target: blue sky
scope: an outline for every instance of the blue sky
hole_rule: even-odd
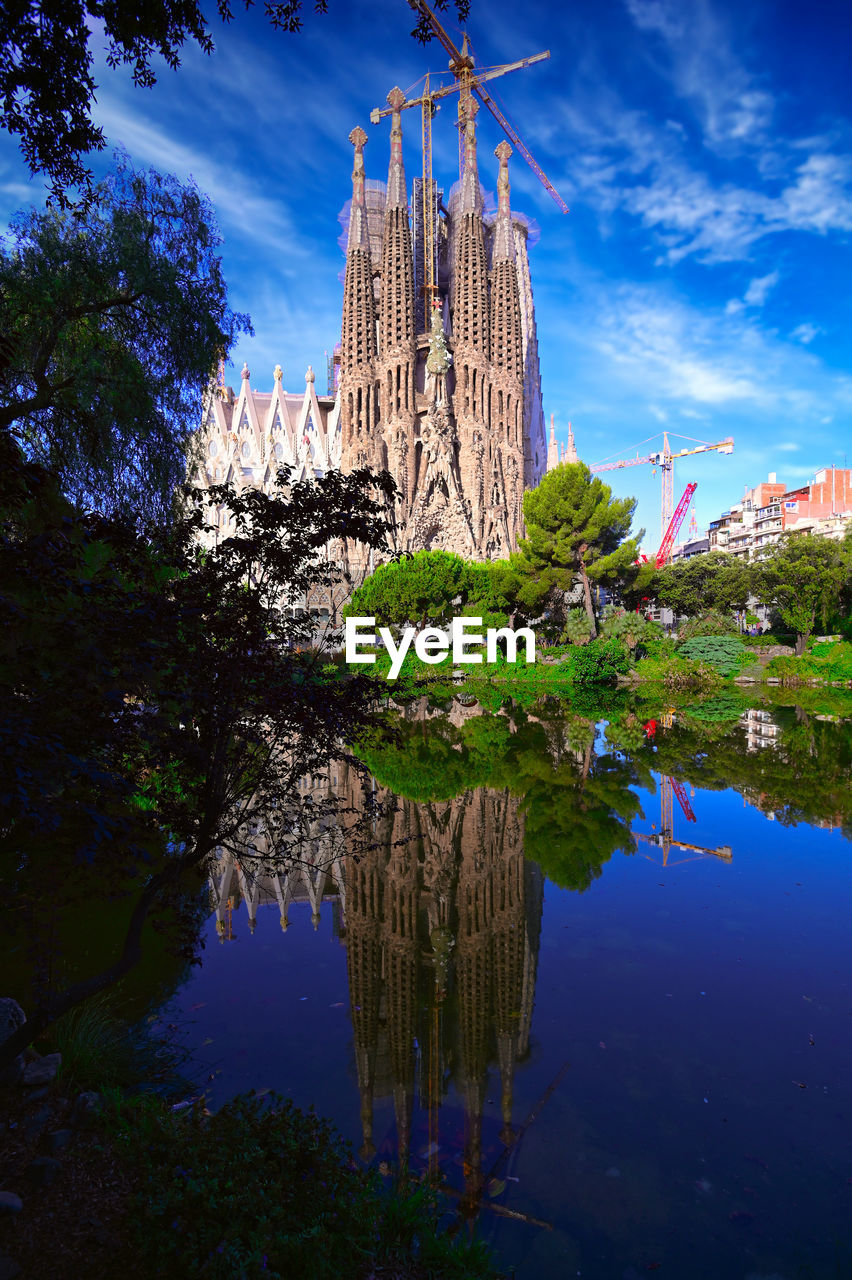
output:
[[[783,0],[574,0],[571,5],[472,0],[469,30],[478,64],[485,67],[550,48],[551,60],[496,82],[496,97],[572,210],[565,217],[518,156],[510,163],[513,205],[537,220],[542,234],[531,255],[546,416],[554,412],[560,439],[572,420],[581,457],[588,462],[634,454],[638,443],[664,430],[707,441],[734,435],[734,456],[706,455],[676,468],[676,498],[690,479],[699,482],[694,509],[700,526],[773,470],[792,485],[852,453],[852,130],[849,10],[841,0],[816,0],[809,8]],[[424,48],[411,39],[412,16],[404,0],[330,0],[327,17],[308,13],[297,37],[273,32],[259,13],[239,13],[229,28],[214,27],[218,52],[211,58],[188,49],[180,72],[163,69],[155,90],[137,90],[127,75],[102,69],[96,114],[111,143],[122,143],[136,162],[193,177],[214,202],[225,239],[223,255],[234,308],[251,312],[256,334],[232,354],[236,370],[247,360],[257,389],[270,388],[274,363],[283,364],[287,389],[298,389],[311,363],[324,390],[324,353],[339,337],[341,291],[338,213],[350,193],[351,155],[347,134],[358,122],[368,130],[367,177],[387,176],[388,125],[370,126],[369,113],[395,84],[412,91],[425,71],[442,72],[448,60],[436,43]],[[659,533],[659,477],[639,467],[605,477],[617,493],[639,497],[638,519],[655,543]],[[0,215],[40,197],[10,139],[0,137]],[[454,98],[450,98],[435,123],[435,173],[447,188],[458,175]],[[482,111],[479,132],[480,172],[486,187],[495,187],[499,127]],[[418,112],[404,114],[404,152],[409,181],[420,166]],[[460,39],[453,13],[444,24]]]

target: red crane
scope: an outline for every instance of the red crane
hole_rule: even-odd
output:
[[[661,523],[661,539],[664,539],[674,513],[673,490],[673,464],[679,458],[711,451],[717,451],[724,454],[732,454],[734,446],[733,436],[716,442],[696,442],[693,448],[685,448],[676,453],[672,453],[669,442],[668,433],[663,433],[663,449],[655,452],[633,458],[607,461],[590,466],[590,472],[596,474],[606,471],[644,464],[649,464],[661,467],[662,479]]]
[[[673,544],[687,511],[693,495],[697,487],[696,482],[688,484],[672,517],[655,558],[656,567],[660,568],[667,562]]]

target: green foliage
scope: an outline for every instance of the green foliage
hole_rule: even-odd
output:
[[[659,624],[645,618],[641,613],[610,607],[605,610],[600,629],[600,635],[605,638],[614,637],[622,641],[630,651],[640,650],[646,652],[654,650],[665,637],[662,629]]]
[[[509,725],[501,718],[481,716],[457,729],[447,720],[439,718],[432,722],[397,722],[391,740],[382,735],[359,749],[359,755],[377,780],[396,794],[421,803],[447,800],[466,790],[486,784],[491,773],[494,751],[502,747]]]
[[[0,606],[5,622],[0,649],[4,715],[0,728],[3,822],[0,826],[0,893],[17,907],[8,927],[26,938],[39,980],[22,1034],[33,1039],[75,1003],[128,973],[140,960],[146,919],[170,928],[170,944],[186,959],[194,952],[198,922],[191,901],[192,873],[215,846],[244,839],[245,825],[257,814],[274,842],[302,807],[296,780],[334,757],[344,736],[373,721],[371,682],[323,676],[320,656],[295,651],[307,638],[311,621],[288,618],[283,601],[336,583],[339,571],[316,554],[331,537],[384,542],[393,483],[365,472],[290,485],[271,495],[219,487],[209,492],[233,513],[235,535],[202,552],[197,537],[205,522],[206,496],[192,492],[185,517],[168,529],[149,527],[145,536],[125,522],[80,515],[62,498],[48,473],[24,461],[8,435],[0,435]],[[134,903],[110,965],[63,988],[67,974],[62,948],[79,902],[120,896]]]
[[[712,610],[697,617],[691,617],[679,630],[677,638],[678,646],[697,637],[729,635],[735,637],[738,633],[731,615]]]
[[[446,621],[454,614],[454,602],[466,603],[469,593],[468,564],[455,553],[438,550],[418,552],[381,566],[374,571],[354,594],[344,610],[344,617],[375,616],[377,626],[399,627]]]
[[[707,699],[699,704],[690,705],[685,714],[695,720],[706,723],[723,723],[728,724],[739,719],[747,708],[748,704],[745,698],[732,692]]]
[[[837,606],[848,583],[849,569],[844,545],[827,538],[802,534],[784,536],[756,566],[757,591],[766,602],[775,605],[785,625],[794,630],[797,636],[797,652],[802,653],[808,637],[812,634],[818,621],[824,625]]]
[[[577,574],[611,585],[622,576],[637,557],[636,540],[627,540],[636,504],[635,499],[614,499],[609,488],[582,463],[566,463],[549,472],[535,489],[525,493],[523,506],[527,537],[521,540],[521,562],[528,577],[548,593],[570,591]],[[589,617],[590,631],[594,634],[594,618]]]
[[[459,614],[484,618],[483,627],[508,625],[510,618],[536,616],[538,597],[517,567],[518,557],[492,562],[468,562],[454,553],[437,550],[406,555],[377,568],[353,595],[343,612],[346,617],[375,616],[377,626],[403,627],[409,625],[421,626],[427,623],[445,623]]]
[[[736,610],[744,608],[751,592],[753,577],[751,566],[736,557],[720,552],[709,552],[704,554],[671,562],[655,572],[648,591],[660,604],[672,609],[677,616],[697,616],[709,613],[718,613],[730,620],[730,615]]]
[[[570,669],[573,680],[579,683],[588,683],[611,684],[616,682],[618,675],[627,673],[630,668],[629,654],[623,643],[616,636],[611,638],[592,641],[585,647],[577,648],[572,652]]]
[[[43,463],[58,477],[64,492],[83,508],[164,518],[172,508],[174,491],[184,480],[188,451],[212,369],[240,332],[251,332],[247,318],[230,311],[218,250],[221,242],[210,202],[192,185],[152,171],[140,174],[120,157],[113,173],[95,189],[95,200],[83,215],[51,209],[21,213],[13,221],[10,242],[0,248],[0,324],[5,354],[0,363],[0,429],[11,431],[28,457]]]
[[[147,1023],[132,1023],[122,1016],[111,994],[101,994],[65,1014],[51,1029],[43,1048],[62,1055],[59,1079],[64,1089],[101,1091],[111,1088],[155,1088],[169,1092],[186,1085],[180,1078],[180,1069],[187,1057],[174,1040],[155,1036]]]
[[[686,640],[679,645],[679,654],[683,657],[710,665],[723,676],[736,674],[744,663],[750,660],[750,655],[746,646],[738,638],[731,636],[705,635]]]
[[[564,627],[562,633],[562,640],[572,645],[586,645],[590,640],[589,621],[584,609],[573,608],[566,611]]]
[[[804,656],[779,656],[770,660],[766,667],[766,674],[784,679],[807,679],[818,678],[830,681],[852,681],[852,643],[845,641],[841,642],[814,644]]]
[[[656,737],[655,767],[697,787],[719,790],[732,787],[784,825],[825,822],[826,818],[839,825],[847,839],[852,838],[852,789],[848,786],[852,770],[852,740],[843,717],[850,711],[833,690],[829,698],[812,690],[796,690],[796,708],[779,706],[773,715],[781,731],[770,748],[749,752],[744,728],[722,718],[729,710],[722,706],[719,718],[690,705],[672,728]],[[771,702],[776,692],[769,690],[761,696]],[[716,700],[702,705],[712,710]],[[736,695],[725,693],[725,700]],[[814,709],[805,710],[806,702]]]
[[[641,681],[661,685],[670,690],[687,689],[696,692],[713,689],[719,685],[722,678],[717,670],[708,665],[684,658],[677,652],[673,655],[668,655],[642,658],[636,663],[635,671]]]
[[[214,1280],[287,1280],[298,1275],[318,1280],[363,1280],[376,1273],[404,1274],[414,1280],[486,1280],[497,1275],[483,1245],[439,1232],[437,1198],[428,1188],[402,1185],[388,1195],[374,1177],[357,1168],[348,1149],[328,1123],[274,1095],[266,1105],[252,1095],[236,1098],[211,1116],[199,1105],[176,1114],[155,1102],[114,1102],[100,1122],[135,1188],[128,1224],[145,1274],[210,1278]]]

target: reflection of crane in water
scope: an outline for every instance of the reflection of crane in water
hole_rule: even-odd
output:
[[[696,818],[682,785],[671,776],[661,775],[660,780],[661,812],[660,829],[653,833],[634,832],[635,837],[662,850],[662,866],[676,865],[707,856],[712,856],[727,862],[733,861],[731,846],[707,847],[673,838],[673,796],[676,795],[687,820],[695,823]],[[669,856],[672,847],[685,852],[687,856],[677,858],[673,863]],[[652,861],[657,860],[649,854],[644,854]]]
[[[652,829],[653,833],[633,832],[636,837],[662,850],[662,866],[676,865],[707,856],[715,857],[727,862],[732,861],[732,850],[730,846],[720,846],[714,849],[674,838],[673,815],[673,800],[675,795],[687,821],[696,823],[696,817],[682,784],[672,776],[660,774],[660,798],[661,812],[659,832]],[[685,852],[688,856],[678,858],[675,862],[670,862],[669,855],[672,847]],[[670,709],[662,716],[662,724],[666,727],[671,727],[674,712]],[[645,728],[647,736],[653,737],[657,722],[649,721]],[[650,860],[656,861],[650,854],[643,854]]]

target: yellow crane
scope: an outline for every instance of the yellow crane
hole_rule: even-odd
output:
[[[636,457],[611,461],[605,460],[588,468],[592,474],[644,464],[650,464],[655,468],[660,467],[662,476],[661,521],[661,540],[665,535],[673,517],[674,471],[673,463],[679,459],[710,451],[716,451],[721,454],[732,454],[734,449],[734,438],[729,437],[716,442],[692,441],[693,447],[687,447],[673,453],[670,445],[668,432],[663,432],[663,448],[641,456],[637,453]]]
[[[460,51],[456,47],[425,0],[409,0],[411,7],[421,14],[451,58],[449,68],[454,78],[454,83],[431,88],[430,73],[425,75],[422,95],[402,101],[398,110],[421,107],[422,135],[422,175],[423,289],[427,303],[425,311],[428,327],[429,303],[437,295],[437,277],[435,256],[437,215],[432,158],[432,122],[439,99],[459,91],[459,118],[462,123],[466,120],[466,100],[474,91],[498,122],[565,212],[567,208],[511,124],[507,121],[483,86],[485,82],[549,59],[549,51],[490,68],[476,69],[469,50],[469,44],[466,34]],[[388,107],[372,109],[370,116],[371,123],[377,124],[395,109]]]

